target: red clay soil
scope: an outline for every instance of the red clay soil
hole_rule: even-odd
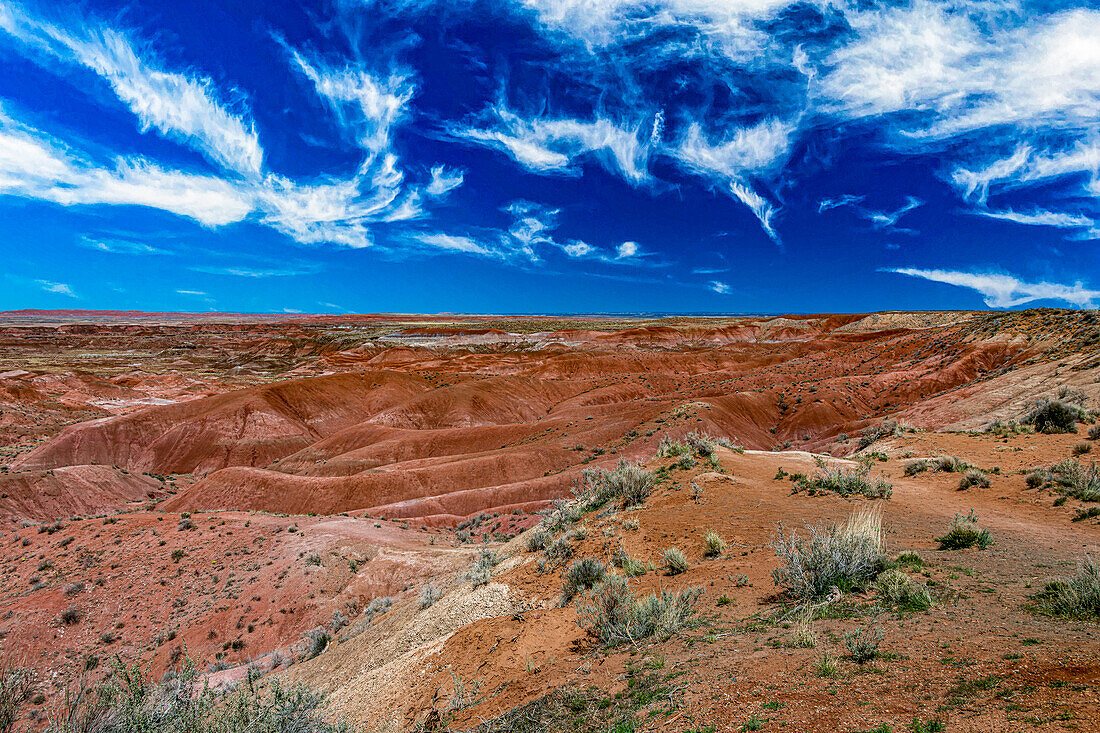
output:
[[[915,716],[950,720],[949,730],[1098,729],[1096,624],[1038,617],[1025,608],[1031,593],[1100,546],[1096,520],[1072,522],[1079,501],[1054,506],[1054,493],[1026,489],[1021,472],[1066,457],[1082,436],[955,434],[1019,415],[1030,402],[1066,386],[1100,397],[1100,322],[1090,313],[1033,311],[1019,314],[944,313],[661,320],[407,316],[232,318],[25,314],[0,318],[0,650],[39,670],[48,708],[81,673],[99,675],[112,653],[161,673],[185,651],[228,680],[252,659],[265,669],[301,656],[304,633],[323,627],[347,639],[314,660],[295,665],[292,675],[333,692],[341,712],[363,722],[382,708],[411,720],[447,705],[456,678],[477,680],[483,700],[449,714],[457,731],[567,685],[623,692],[629,667],[668,676],[664,698],[639,711],[651,730],[736,730],[754,716],[801,730],[862,730],[887,721],[898,730]],[[701,585],[700,625],[672,639],[604,653],[576,623],[576,605],[558,608],[561,566],[540,574],[520,541],[498,544],[539,520],[532,513],[569,494],[584,470],[628,460],[652,462],[659,440],[702,431],[764,453],[719,451],[718,468],[676,469],[641,511],[589,518],[574,554],[606,557],[620,540],[630,555],[655,562],[668,545],[683,548],[693,567],[674,578],[650,571],[635,582],[640,592]],[[891,551],[918,550],[938,603],[926,614],[874,613],[874,594],[847,599],[839,617],[816,621],[817,649],[791,648],[792,629],[766,621],[781,607],[770,579],[774,525],[838,520],[864,501],[795,494],[775,470],[813,472],[810,450],[844,457],[861,449],[861,432],[890,420],[924,430],[883,437],[865,450],[890,455],[876,466],[896,484],[893,498],[883,503]],[[843,656],[842,634],[871,621],[882,627],[889,657],[866,668],[841,659],[838,679],[817,678],[813,665],[824,649]],[[901,475],[904,454],[953,453],[994,473],[992,488],[956,492],[957,474]],[[944,553],[931,548],[951,517],[972,507],[996,538],[992,549]],[[476,550],[470,539],[512,554],[488,588],[472,594],[463,574]],[[378,692],[360,690],[365,658],[389,639],[411,640],[418,652],[374,671]],[[447,589],[445,625],[417,604],[420,588],[429,581]],[[720,559],[702,559],[700,538],[712,528],[732,544]],[[390,613],[365,612],[372,599],[395,597]]]

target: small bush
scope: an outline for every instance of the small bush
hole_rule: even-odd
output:
[[[1072,456],[1078,457],[1090,453],[1092,449],[1092,444],[1081,442],[1075,445],[1072,449]]]
[[[673,547],[665,550],[662,555],[662,558],[669,575],[676,575],[684,572],[689,569],[690,564],[682,552],[677,548]]]
[[[704,556],[709,557],[716,557],[724,553],[727,548],[727,543],[720,535],[712,531],[707,533],[704,539]]]
[[[1087,412],[1082,406],[1058,399],[1042,398],[1025,414],[1021,421],[1034,426],[1037,432],[1052,434],[1077,432],[1077,422],[1086,420],[1088,416]]]
[[[991,481],[984,472],[977,469],[968,469],[960,479],[958,490],[966,490],[974,487],[983,488],[987,488],[991,486]]]
[[[1094,461],[1087,467],[1075,460],[1067,459],[1051,466],[1050,472],[1055,482],[1061,486],[1067,494],[1081,501],[1100,501],[1100,469]]]
[[[882,633],[878,629],[870,627],[862,627],[845,635],[844,642],[852,660],[860,664],[864,664],[876,658],[879,654],[879,647],[883,637]]]
[[[881,477],[869,477],[869,467],[865,466],[855,469],[846,469],[841,467],[831,468],[821,463],[812,478],[802,483],[801,488],[830,491],[845,497],[855,494],[862,495],[869,498],[891,498],[893,485]]]
[[[474,587],[478,587],[487,584],[491,578],[492,568],[496,566],[499,562],[499,558],[495,552],[489,549],[485,549],[480,552],[474,564],[472,569],[466,573],[465,578],[471,582]]]
[[[1041,612],[1056,616],[1063,616],[1093,620],[1100,620],[1100,566],[1096,565],[1090,556],[1086,556],[1080,565],[1076,574],[1069,578],[1048,584],[1036,597],[1036,605]]]
[[[817,659],[815,663],[815,670],[819,677],[828,678],[836,677],[839,673],[839,671],[836,658],[826,651],[822,656]]]
[[[424,609],[429,608],[442,598],[443,592],[441,588],[431,584],[427,584],[422,589],[419,598],[419,608]]]
[[[68,598],[71,598],[79,594],[84,591],[85,587],[84,583],[80,581],[66,584],[63,588],[63,595]]]
[[[689,454],[690,450],[689,446],[684,442],[673,440],[669,435],[664,435],[659,443],[655,457],[658,458],[677,457]]]
[[[1025,478],[1025,482],[1028,488],[1032,489],[1036,489],[1041,487],[1053,479],[1049,471],[1042,469],[1034,469],[1027,474]]]
[[[655,488],[656,477],[639,465],[621,459],[615,470],[591,469],[585,470],[582,475],[583,482],[579,492],[581,499],[591,507],[600,506],[616,499],[625,507],[643,504]]]
[[[551,539],[550,533],[544,529],[540,528],[535,528],[528,536],[526,545],[528,552],[536,552],[544,550]]]
[[[859,443],[859,450],[864,449],[881,439],[902,434],[902,429],[896,421],[891,420],[887,420],[876,426],[871,426],[861,431]]]
[[[715,448],[719,443],[718,439],[704,433],[692,431],[685,438],[685,442],[690,449],[697,455],[703,458],[709,458],[713,453]]]
[[[71,605],[60,613],[59,620],[62,624],[69,625],[74,625],[80,622],[83,617],[83,613],[76,605]]]
[[[782,563],[772,572],[775,585],[782,587],[793,597],[806,600],[825,596],[833,586],[843,591],[863,589],[886,568],[885,544],[882,533],[881,511],[867,510],[853,514],[842,528],[834,525],[822,527],[807,526],[809,536],[805,539],[793,532],[787,534],[779,524],[776,538],[771,545]]]
[[[304,660],[311,659],[322,653],[327,647],[331,639],[330,635],[322,629],[318,628],[306,632],[303,636],[303,644],[300,658]]]
[[[1088,430],[1087,437],[1091,440],[1100,440],[1100,425],[1092,425]]]
[[[591,588],[605,579],[607,575],[607,566],[601,561],[595,558],[585,557],[573,561],[564,575],[562,594],[562,606],[567,603],[580,592]]]
[[[972,510],[965,518],[956,514],[946,534],[936,539],[939,544],[941,550],[954,550],[975,547],[979,549],[985,549],[992,544],[992,538],[989,532],[977,524],[977,518]]]
[[[612,557],[612,561],[615,566],[619,568],[628,576],[633,577],[646,574],[646,566],[640,561],[630,557],[620,545],[615,551]]]
[[[694,612],[694,607],[702,591],[696,588],[674,593],[666,590],[657,595],[651,595],[639,601],[624,578],[612,575],[596,585],[585,594],[584,602],[578,605],[579,623],[608,647],[639,640],[651,636],[667,637],[679,631],[688,621]]]
[[[552,563],[557,562],[564,561],[572,557],[573,551],[573,547],[570,541],[565,537],[560,537],[549,542],[543,549],[543,553],[546,559]]]
[[[880,597],[885,604],[896,607],[901,610],[914,612],[927,610],[932,604],[932,599],[927,587],[922,583],[915,583],[902,571],[895,569],[881,574],[875,582],[876,589]]]

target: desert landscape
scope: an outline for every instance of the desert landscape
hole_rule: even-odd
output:
[[[5,728],[89,730],[97,705],[120,706],[118,679],[133,681],[147,698],[206,700],[217,713],[250,695],[311,695],[309,731],[341,721],[363,731],[927,731],[1100,730],[1100,508],[1096,407],[1100,405],[1100,319],[1094,311],[1039,309],[1014,312],[937,312],[721,317],[268,316],[25,310],[0,314],[0,617]]]

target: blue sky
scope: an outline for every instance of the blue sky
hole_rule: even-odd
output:
[[[0,2],[0,307],[273,312],[804,312],[1032,306],[1096,307],[1100,296],[1100,10],[1086,2],[788,2],[784,0],[352,0],[301,2],[14,3]]]

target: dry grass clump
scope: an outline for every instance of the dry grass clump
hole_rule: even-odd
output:
[[[667,569],[669,575],[676,575],[684,572],[689,569],[690,564],[682,552],[677,548],[673,547],[665,550],[662,555],[664,565]]]
[[[1100,620],[1100,569],[1087,554],[1073,577],[1050,583],[1035,597],[1037,610],[1055,616],[1063,616],[1093,620]]]
[[[720,535],[713,531],[709,531],[704,539],[704,556],[709,557],[716,557],[724,553],[727,548],[727,543]]]
[[[564,574],[563,578],[562,601],[563,606],[569,602],[577,593],[591,588],[604,580],[607,576],[608,569],[605,563],[595,558],[586,557],[574,560]]]
[[[958,489],[965,490],[975,487],[982,488],[987,488],[991,486],[991,482],[987,475],[982,471],[977,469],[968,469],[960,479]]]
[[[985,549],[992,544],[992,537],[988,531],[978,525],[976,516],[972,509],[966,517],[956,514],[946,534],[936,539],[940,546],[940,550],[954,550],[975,547],[979,549]]]
[[[585,594],[583,603],[578,604],[579,624],[587,628],[606,648],[656,635],[662,639],[676,633],[686,624],[694,613],[694,607],[702,591],[697,588],[676,592],[666,591],[637,600],[626,579],[612,574]]]
[[[602,469],[586,469],[582,475],[582,483],[577,490],[578,498],[591,509],[617,499],[624,507],[636,506],[644,503],[656,486],[656,477],[650,472],[645,470],[641,465],[620,460],[616,468],[610,471]]]
[[[537,527],[528,534],[526,545],[528,552],[538,552],[545,549],[551,539],[551,534],[545,529],[541,527]]]
[[[881,574],[875,582],[875,587],[880,597],[885,604],[896,607],[900,610],[916,612],[926,610],[932,606],[932,599],[927,586],[922,583],[915,582],[905,573],[897,569],[892,569]]]
[[[780,567],[773,570],[773,581],[795,598],[807,600],[826,596],[834,586],[842,591],[857,590],[867,587],[886,567],[886,551],[882,528],[882,510],[877,507],[854,512],[843,526],[807,526],[808,537],[804,538],[793,531],[788,535],[780,523],[772,546],[781,562]]]
[[[1087,437],[1091,440],[1100,440],[1100,425],[1092,425],[1088,430]]]
[[[623,547],[619,546],[614,552],[612,556],[612,563],[626,575],[632,577],[643,575],[646,573],[646,566],[640,561],[629,556]]]
[[[690,448],[685,442],[673,440],[669,435],[664,435],[658,445],[655,457],[658,458],[677,457],[690,454]]]
[[[1073,445],[1072,452],[1073,456],[1078,457],[1090,453],[1092,450],[1092,445],[1085,442],[1081,442]]]
[[[917,459],[906,464],[904,472],[906,476],[912,476],[927,471],[953,473],[962,473],[972,467],[961,459],[955,456],[942,455],[934,458]]]
[[[869,476],[870,467],[865,465],[854,469],[848,469],[841,467],[832,468],[819,460],[817,470],[811,478],[798,481],[796,485],[802,489],[829,491],[845,497],[858,494],[870,498],[881,498],[886,499],[892,496],[893,485],[880,476],[873,477]]]
[[[1056,483],[1061,486],[1065,493],[1081,501],[1100,501],[1100,469],[1094,461],[1087,467],[1074,459],[1067,459],[1054,464],[1050,468],[1050,473]]]

